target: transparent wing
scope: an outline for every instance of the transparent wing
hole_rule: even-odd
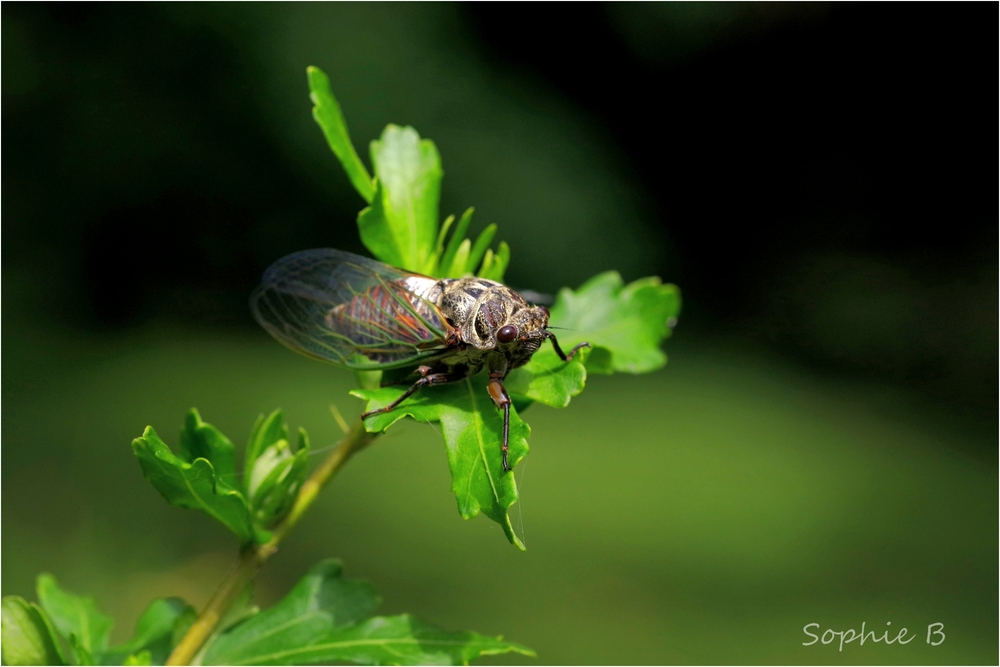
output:
[[[361,370],[399,367],[419,363],[441,355],[447,350],[446,336],[447,324],[433,301],[437,283],[435,279],[405,272],[379,262],[335,249],[314,249],[294,253],[277,261],[265,271],[261,284],[250,297],[251,309],[257,321],[280,342],[296,352],[341,366]]]

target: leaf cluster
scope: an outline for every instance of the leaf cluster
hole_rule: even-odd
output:
[[[237,475],[234,444],[213,426],[203,421],[196,409],[190,409],[181,431],[179,452],[175,455],[150,425],[142,436],[133,440],[132,447],[144,475],[169,503],[180,507],[198,509],[219,521],[236,534],[243,544],[267,542],[271,537],[270,528],[285,516],[308,473],[309,440],[305,431],[300,428],[297,448],[293,451],[289,445],[288,430],[280,410],[259,417],[251,433],[247,447],[242,474]]]
[[[4,663],[10,665],[140,665],[163,664],[173,646],[195,619],[195,610],[178,598],[163,598],[154,600],[141,615],[131,639],[117,645],[108,645],[113,619],[102,612],[92,598],[79,596],[62,589],[52,575],[43,573],[37,577],[36,588],[38,603],[30,602],[19,596],[7,596],[2,599],[2,650]]]
[[[251,604],[249,586],[196,656],[195,665],[292,665],[347,661],[365,664],[466,664],[478,656],[513,652],[534,657],[532,650],[518,644],[472,632],[448,632],[407,615],[373,616],[382,601],[368,582],[344,579],[340,562],[328,559],[314,566],[282,600],[263,612]],[[2,652],[5,665],[161,665],[196,618],[194,609],[179,598],[155,599],[140,616],[131,638],[121,644],[108,645],[113,619],[101,611],[94,600],[63,590],[52,576],[44,573],[37,578],[37,604],[18,596],[5,597],[2,601]]]
[[[468,208],[451,230],[456,216],[450,216],[438,227],[438,207],[443,173],[440,156],[434,143],[428,139],[422,139],[414,128],[388,124],[379,139],[370,142],[370,157],[375,177],[369,172],[353,146],[341,108],[332,92],[328,76],[315,66],[307,69],[314,118],[358,193],[369,205],[359,213],[358,224],[361,240],[373,255],[388,264],[414,272],[436,277],[458,277],[471,274],[501,282],[510,260],[510,247],[502,241],[495,251],[490,248],[498,227],[491,223],[473,240],[466,236],[472,223],[473,209]]]
[[[478,265],[478,275],[500,281],[510,261],[510,248],[503,242],[495,253],[488,248],[496,233],[496,224],[485,228],[474,243],[465,236],[471,222],[472,208],[461,217],[446,245],[444,240],[455,218],[450,215],[438,229],[438,208],[442,175],[440,156],[432,141],[420,138],[413,128],[388,125],[379,140],[371,142],[372,178],[353,147],[341,109],[323,72],[313,67],[308,70],[314,117],[359,194],[370,204],[359,214],[358,223],[362,240],[375,257],[389,264],[431,276],[454,277],[471,274]],[[594,349],[566,363],[549,347],[537,352],[526,366],[512,371],[505,384],[515,403],[510,422],[510,460],[513,466],[528,453],[529,426],[517,415],[534,402],[561,408],[584,389],[587,373],[648,372],[664,366],[667,358],[660,348],[680,310],[680,291],[652,276],[626,285],[615,271],[599,274],[575,291],[563,288],[551,310],[551,325],[567,330],[558,334],[564,350],[586,340]],[[518,499],[514,477],[502,468],[500,449],[502,423],[485,390],[486,379],[482,376],[449,386],[422,391],[391,412],[369,418],[364,424],[370,432],[382,432],[403,417],[441,424],[459,512],[466,519],[481,512],[498,523],[510,541],[523,550],[524,546],[512,529],[507,509]],[[367,387],[351,393],[365,401],[368,412],[388,405],[403,393],[405,385],[380,388]]]

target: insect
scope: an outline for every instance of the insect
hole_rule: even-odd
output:
[[[544,306],[530,306],[518,293],[498,282],[474,277],[438,279],[410,273],[376,261],[334,249],[314,249],[294,253],[275,262],[264,273],[261,285],[252,293],[250,304],[256,320],[278,341],[300,354],[354,370],[383,370],[413,368],[419,378],[390,405],[362,414],[362,419],[392,410],[422,387],[459,381],[488,369],[487,394],[503,413],[502,457],[504,470],[510,471],[507,459],[511,400],[502,383],[510,371],[525,364],[547,339],[563,361],[569,361],[582,348],[591,346],[584,341],[565,354],[548,328],[549,312]]]

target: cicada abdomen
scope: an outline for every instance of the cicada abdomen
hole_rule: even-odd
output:
[[[393,280],[383,280],[354,296],[351,300],[330,310],[326,317],[326,323],[329,330],[347,338],[356,348],[356,352],[371,362],[384,367],[395,365],[401,359],[411,359],[431,350],[440,349],[448,326],[434,302],[439,291],[438,281],[426,277],[413,275]]]
[[[334,249],[316,249],[295,253],[279,260],[266,271],[261,284],[251,297],[251,308],[257,321],[279,341],[296,352],[351,369],[370,370],[416,366],[440,355],[448,346],[448,327],[434,300],[435,290],[439,290],[435,279],[408,273],[376,261]]]

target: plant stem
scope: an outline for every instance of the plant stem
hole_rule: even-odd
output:
[[[202,612],[168,658],[166,665],[188,665],[208,638],[226,611],[246,585],[252,580],[259,569],[277,550],[280,543],[314,501],[321,490],[350,457],[370,443],[377,435],[366,431],[360,419],[340,442],[334,450],[310,476],[300,489],[292,508],[283,520],[272,530],[272,538],[265,544],[248,546],[241,550],[239,558],[220,584]]]

